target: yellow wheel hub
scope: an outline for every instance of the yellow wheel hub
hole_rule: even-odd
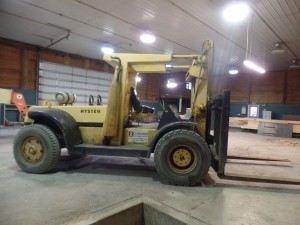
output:
[[[190,163],[192,159],[192,157],[189,151],[185,149],[178,149],[174,152],[173,157],[173,162],[174,162],[176,166],[181,167],[185,167],[190,164]]]
[[[31,163],[35,163],[39,162],[42,158],[44,154],[43,147],[39,139],[34,137],[29,137],[24,141],[22,149],[23,155],[26,161],[30,162]]]
[[[192,148],[186,145],[180,145],[182,146],[177,146],[169,150],[167,156],[167,162],[170,169],[179,174],[185,174],[189,173],[193,171],[197,165],[198,161],[198,157],[196,153],[195,149]]]

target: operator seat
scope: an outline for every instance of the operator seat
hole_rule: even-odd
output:
[[[130,101],[132,106],[137,114],[142,113],[146,114],[153,113],[154,113],[154,109],[147,106],[141,105],[141,104],[137,96],[137,92],[136,92],[135,88],[131,87],[130,90]]]

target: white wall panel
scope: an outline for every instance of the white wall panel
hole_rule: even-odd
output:
[[[93,94],[95,102],[98,95],[101,95],[103,104],[107,103],[108,94],[110,83],[112,78],[112,74],[108,73],[89,70],[53,63],[45,61],[40,61],[39,80],[39,103],[40,105],[44,99],[49,99],[55,103],[55,94],[60,91],[64,91],[76,94],[77,98],[77,102],[73,105],[88,105],[89,96]]]

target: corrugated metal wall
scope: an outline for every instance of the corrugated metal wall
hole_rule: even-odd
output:
[[[107,103],[109,88],[112,77],[110,73],[91,70],[69,66],[45,61],[40,61],[39,78],[39,83],[38,100],[40,105],[44,99],[49,99],[53,101],[55,100],[55,94],[60,91],[64,91],[66,92],[75,94],[77,98],[75,105],[87,105],[89,102],[89,97],[91,94],[96,102],[97,95],[100,95],[102,99],[102,103]]]

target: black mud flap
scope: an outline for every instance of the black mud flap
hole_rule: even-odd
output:
[[[60,132],[63,136],[64,139],[65,145],[68,149],[68,150],[72,150],[73,146],[77,145],[82,143],[82,137],[77,123],[73,117],[68,113],[62,110],[50,108],[35,108],[28,111],[28,117],[34,120],[34,123],[43,124],[47,126],[52,129],[55,133]]]

